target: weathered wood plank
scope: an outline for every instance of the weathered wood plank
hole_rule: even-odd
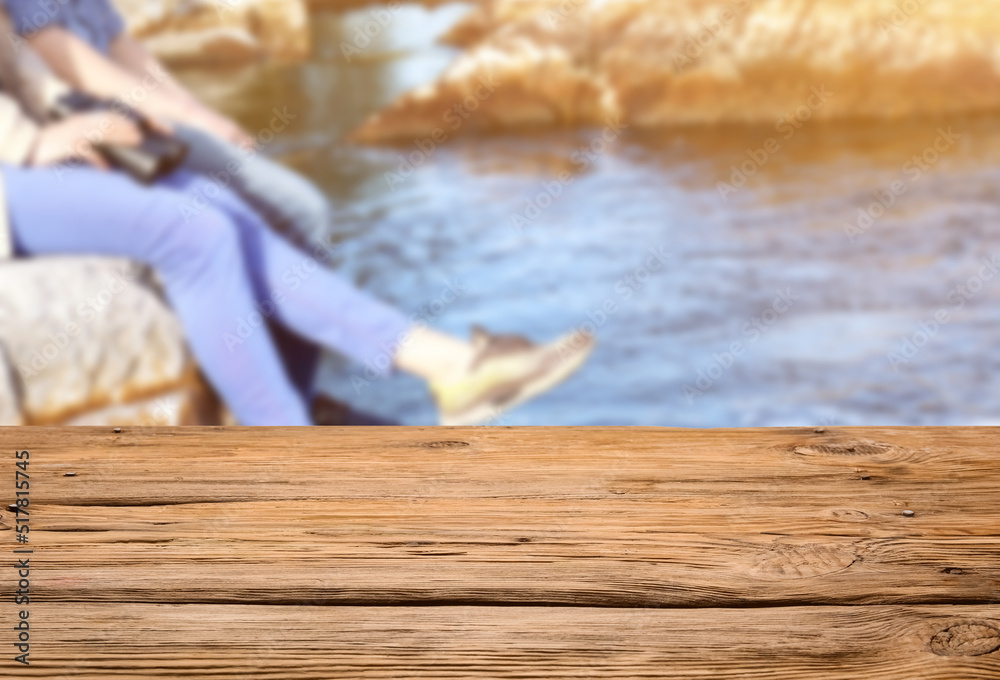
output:
[[[791,494],[829,495],[834,498],[880,498],[922,489],[937,499],[959,491],[968,498],[957,500],[971,522],[982,517],[1000,524],[1000,513],[990,500],[1000,474],[1000,428],[863,428],[699,431],[646,428],[624,429],[585,428],[479,429],[408,428],[302,429],[129,429],[120,434],[93,428],[71,430],[30,428],[0,431],[0,444],[6,449],[33,448],[37,470],[50,475],[37,491],[38,502],[77,505],[139,505],[246,500],[301,500],[367,498],[607,498],[616,495],[671,498],[693,494],[709,494],[721,481],[750,500],[760,494],[769,500]],[[62,478],[63,470],[77,471],[77,478]]]
[[[233,503],[138,507],[35,507],[32,537],[38,571],[34,588],[46,600],[364,604],[432,602],[555,604],[602,606],[727,606],[808,603],[985,603],[1000,600],[1000,539],[980,537],[925,538],[914,528],[911,536],[864,538],[824,535],[752,533],[756,524],[714,526],[691,517],[681,531],[668,530],[670,510],[631,501],[612,508],[597,500],[562,508],[558,503],[467,500],[459,504],[451,500],[413,504],[403,501]],[[0,581],[0,594],[12,587]]]
[[[39,604],[31,611],[35,640],[29,668],[0,667],[0,677],[93,678],[252,678],[314,680],[337,678],[711,678],[721,680],[871,680],[994,680],[1000,673],[1000,607],[795,607],[741,610],[725,609],[669,610],[520,607],[268,607],[231,605]]]
[[[254,430],[85,431],[21,430],[0,434],[9,450],[25,437],[32,439],[33,545],[37,546],[35,592],[48,601],[234,602],[339,604],[476,603],[612,606],[725,606],[793,604],[986,603],[1000,601],[1000,463],[998,430],[917,430],[700,432],[675,430],[387,430]],[[0,581],[0,596],[7,596],[12,585]]]

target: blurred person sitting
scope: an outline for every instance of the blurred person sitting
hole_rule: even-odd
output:
[[[330,205],[323,194],[308,180],[256,151],[253,140],[239,125],[204,105],[171,76],[164,66],[137,41],[127,34],[122,17],[109,0],[0,0],[7,10],[15,30],[46,62],[51,70],[73,88],[96,97],[122,100],[145,115],[170,122],[172,133],[190,148],[183,169],[210,177],[233,190],[274,228],[300,242],[324,238],[331,221]],[[308,399],[313,399],[320,349],[295,334],[272,324],[270,328],[298,390]],[[203,203],[208,197],[198,194],[190,202]],[[207,184],[203,189],[214,192]]]
[[[517,336],[494,336],[475,328],[471,344],[413,322],[401,312],[362,293],[316,262],[309,277],[285,277],[310,262],[311,258],[274,233],[261,218],[234,193],[221,188],[209,209],[187,218],[177,209],[192,191],[204,191],[209,179],[180,170],[146,188],[110,166],[101,150],[108,145],[137,147],[145,134],[134,119],[112,110],[73,115],[59,122],[39,123],[27,115],[21,103],[35,97],[24,92],[40,84],[10,64],[12,57],[0,52],[0,165],[0,244],[10,243],[16,256],[87,254],[124,257],[149,265],[159,274],[166,295],[183,324],[191,348],[205,375],[240,422],[246,425],[312,425],[307,403],[291,382],[269,332],[259,328],[244,332],[248,318],[268,317],[310,341],[363,363],[376,374],[388,374],[398,369],[427,380],[445,425],[473,424],[489,420],[560,383],[582,365],[594,345],[592,337],[577,332],[542,347]]]
[[[324,235],[332,217],[328,200],[309,180],[255,151],[255,140],[236,123],[205,105],[171,76],[167,69],[139,42],[126,33],[123,19],[110,0],[0,0],[5,5],[16,34],[25,40],[56,75],[73,88],[96,97],[120,100],[147,116],[169,122],[175,135],[191,148],[183,169],[199,174],[224,178],[227,185],[274,227],[300,238],[316,238]]]

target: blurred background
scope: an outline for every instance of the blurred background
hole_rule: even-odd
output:
[[[473,322],[546,340],[575,327],[595,333],[600,344],[589,364],[567,384],[503,418],[504,425],[657,425],[691,427],[810,425],[994,424],[1000,421],[1000,395],[991,388],[1000,307],[1000,210],[997,203],[1000,92],[999,3],[986,1],[628,0],[487,0],[458,3],[360,3],[256,0],[119,0],[132,28],[207,102],[234,117],[262,142],[260,147],[313,179],[333,201],[338,216],[327,237],[338,243],[333,266],[368,290],[435,325],[464,336]],[[402,377],[352,386],[358,368],[329,355],[320,377],[322,390],[363,410],[419,425],[434,422],[433,406],[422,384]],[[264,134],[278,109],[291,121],[276,136]]]

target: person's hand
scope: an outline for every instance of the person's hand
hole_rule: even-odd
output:
[[[200,107],[190,123],[218,137],[249,151],[255,147],[255,140],[235,122],[205,107]]]
[[[175,136],[175,129],[174,125],[162,118],[154,116],[144,116],[143,119],[148,128],[153,131],[169,137]]]
[[[28,162],[34,166],[46,166],[68,161],[82,161],[102,169],[108,169],[108,163],[96,149],[98,145],[138,146],[143,140],[142,132],[133,120],[112,111],[103,111],[75,115],[41,129]]]

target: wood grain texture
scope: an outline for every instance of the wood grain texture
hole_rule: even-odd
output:
[[[339,505],[331,501],[255,502],[138,507],[37,508],[32,539],[38,549],[36,591],[48,601],[104,601],[353,604],[464,603],[614,606],[731,606],[817,603],[988,603],[1000,600],[1000,555],[997,541],[984,536],[921,537],[918,522],[905,535],[874,538],[816,534],[761,532],[762,525],[747,521],[743,527],[690,521],[677,532],[671,529],[669,508],[637,502],[571,504],[567,509],[551,502],[464,501],[382,502],[366,500]],[[0,591],[5,596],[12,585],[3,582]]]
[[[665,610],[521,607],[270,607],[235,605],[48,605],[36,606],[38,663],[0,677],[92,678],[248,678],[325,680],[331,678],[694,678],[774,680],[799,679],[884,680],[993,680],[1000,675],[1000,654],[987,651],[1000,643],[1000,611],[985,607],[790,607],[746,610],[730,609]]]
[[[33,543],[39,547],[37,592],[48,601],[361,604],[436,603],[680,607],[809,604],[988,603],[1000,600],[1000,457],[993,453],[994,431],[826,431],[530,430],[530,437],[506,430],[366,430],[84,431],[71,438],[57,430],[20,431],[33,442]],[[0,581],[0,596],[9,594],[11,585]],[[9,451],[21,445],[4,434]]]
[[[15,450],[30,449],[33,645],[31,674],[41,677],[209,677],[216,678],[451,677],[996,678],[1000,673],[1000,430],[985,428],[690,431],[662,429],[445,429],[441,428],[72,430],[0,429],[0,445],[12,473]],[[0,578],[0,627],[13,620],[14,578]],[[12,546],[14,515],[0,508],[0,535]]]

